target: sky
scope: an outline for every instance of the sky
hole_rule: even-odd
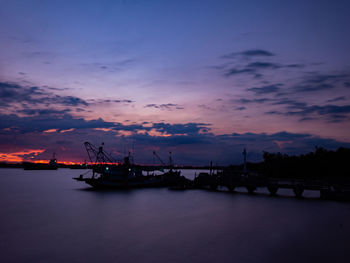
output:
[[[0,0],[0,161],[47,160],[55,153],[59,161],[83,162],[87,157],[83,144],[86,140],[98,146],[104,141],[106,150],[119,160],[130,151],[137,163],[154,163],[153,150],[166,160],[172,151],[175,163],[202,165],[212,162],[219,164],[238,164],[242,162],[242,151],[246,147],[249,161],[261,161],[263,151],[302,154],[321,146],[330,149],[350,146],[350,9],[350,1],[307,0],[301,1],[223,1],[180,1],[132,0],[69,1]]]

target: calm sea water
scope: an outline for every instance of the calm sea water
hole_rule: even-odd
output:
[[[26,171],[19,169],[0,169],[0,262],[241,262],[350,262],[350,203],[323,201],[313,198],[298,201],[284,192],[282,197],[270,197],[264,194],[251,196],[244,193],[236,194],[198,190],[178,191],[163,189],[141,189],[126,191],[93,191],[86,185],[71,178],[85,171],[65,169],[54,171]],[[194,174],[193,170],[185,172],[189,175]]]

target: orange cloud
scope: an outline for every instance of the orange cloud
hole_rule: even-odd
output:
[[[136,133],[139,134],[147,134],[147,130],[136,130]]]
[[[170,137],[171,135],[172,134],[168,134],[165,132],[160,132],[155,129],[151,129],[148,133],[148,135],[155,137]]]
[[[70,132],[75,130],[75,128],[69,128],[71,129],[61,130],[60,133]]]
[[[125,137],[133,135],[133,132],[132,131],[120,130],[119,129],[117,137],[118,136],[125,136]]]
[[[113,131],[113,129],[111,128],[94,128],[94,130],[101,131],[105,131],[105,132],[109,131]]]
[[[33,155],[35,156],[45,151],[46,150],[36,149],[30,149],[26,150],[18,152],[6,153],[1,153],[0,151],[0,162],[21,162],[25,159],[24,157],[28,155]]]
[[[57,132],[57,129],[49,129],[42,132],[46,133],[50,133]]]

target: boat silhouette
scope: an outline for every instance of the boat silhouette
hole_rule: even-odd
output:
[[[103,144],[98,148],[86,141],[84,144],[91,162],[92,163],[91,168],[92,173],[91,177],[85,177],[86,174],[82,174],[78,177],[72,178],[76,180],[84,182],[96,188],[134,188],[155,187],[170,186],[178,184],[182,180],[186,179],[180,175],[180,171],[176,171],[170,167],[169,171],[163,173],[159,175],[155,175],[154,170],[160,170],[161,167],[155,167],[152,174],[148,173],[153,169],[139,165],[130,162],[130,155],[124,158],[123,162],[118,162],[103,150]],[[143,175],[142,171],[147,171],[147,175]]]

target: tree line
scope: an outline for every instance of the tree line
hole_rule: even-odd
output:
[[[316,151],[298,156],[290,156],[286,154],[278,153],[272,153],[264,152],[263,154],[264,162],[258,166],[266,177],[312,179],[321,179],[344,178],[350,179],[350,148],[344,148],[342,147],[335,151],[325,149],[316,147]]]

